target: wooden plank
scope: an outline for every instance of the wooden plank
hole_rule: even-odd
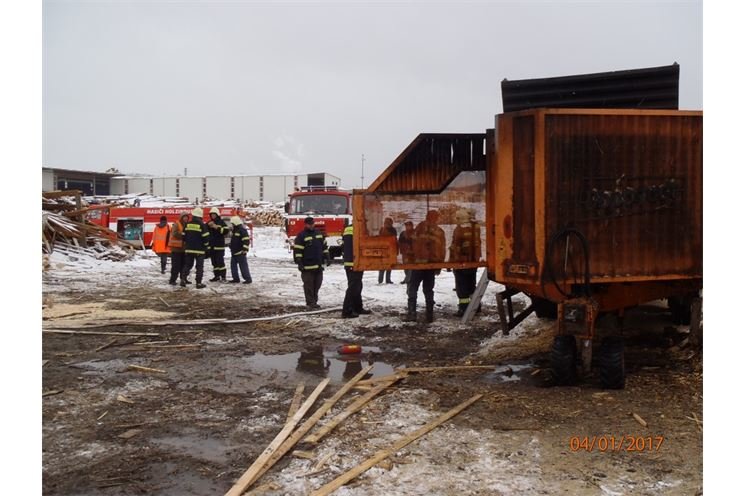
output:
[[[481,277],[474,292],[471,297],[471,300],[461,319],[461,324],[467,324],[473,317],[481,304],[481,301],[489,282],[487,271],[485,268],[482,272]]]
[[[103,345],[96,348],[95,351],[98,352],[103,350],[113,345],[118,342],[118,338],[114,338],[114,339]]]
[[[44,397],[59,394],[65,391],[63,390],[52,390],[44,392],[43,391],[42,397]]]
[[[251,483],[255,482],[275,464],[303,438],[330,409],[370,371],[374,367],[371,365],[364,368],[351,379],[330,398],[307,420],[280,446],[267,462]]]
[[[344,485],[377,464],[450,419],[458,414],[480,399],[483,395],[477,394],[431,422],[404,437],[395,443],[390,447],[379,451],[364,462],[351,469],[327,484],[312,492],[310,496],[326,496]]]
[[[409,374],[405,371],[408,369],[399,369],[400,371],[393,374],[371,378],[372,379],[362,380],[358,382],[356,387],[363,386],[369,386],[376,385],[382,382],[386,382],[395,379],[401,379],[405,378]]]
[[[401,378],[395,378],[378,385],[370,391],[361,396],[344,410],[325,424],[313,434],[305,438],[303,442],[312,443],[316,443],[347,418],[360,410],[370,401],[381,392],[399,380]]]
[[[294,415],[297,411],[301,403],[302,399],[302,395],[304,391],[305,387],[305,382],[300,382],[297,386],[287,415],[286,422],[289,422]]]
[[[161,373],[165,374],[166,372],[165,370],[135,365],[128,365],[127,368],[135,371],[148,372],[157,373]]]
[[[158,333],[124,333],[114,332],[92,331],[80,331],[64,329],[43,329],[42,333],[61,334],[88,335],[98,335],[121,336],[143,336],[158,337],[161,335]]]
[[[228,491],[224,496],[240,496],[257,477],[257,476],[271,456],[282,444],[328,384],[331,379],[327,378],[321,382],[305,401],[298,411],[294,415],[290,422],[286,423],[284,427],[264,451]]]
[[[63,197],[74,197],[81,194],[81,190],[67,190],[63,191],[59,190],[57,191],[52,191],[42,192],[42,198],[53,199]]]
[[[412,373],[430,372],[443,371],[454,371],[463,370],[496,369],[497,365],[464,365],[460,366],[451,366],[429,367],[417,367],[397,369],[395,370],[398,371]]]

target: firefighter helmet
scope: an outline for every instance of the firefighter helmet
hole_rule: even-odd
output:
[[[209,213],[212,214],[218,214],[216,215],[220,216],[220,212],[218,208],[216,207],[212,207]]]
[[[232,216],[230,220],[230,221],[233,225],[237,226],[241,224],[241,220],[240,217],[236,216]]]
[[[201,217],[203,216],[203,212],[202,208],[197,207],[192,210],[192,215],[195,217]]]

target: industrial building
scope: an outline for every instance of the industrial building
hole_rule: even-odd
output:
[[[42,187],[43,191],[59,189],[78,189],[89,195],[116,195],[144,193],[159,196],[182,197],[198,201],[206,198],[223,200],[260,201],[280,202],[285,201],[290,193],[304,187],[340,186],[340,178],[324,172],[305,174],[222,175],[208,176],[169,176],[127,175],[66,170],[62,169],[42,168]]]

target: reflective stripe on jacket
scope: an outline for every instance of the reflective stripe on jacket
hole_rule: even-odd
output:
[[[294,258],[295,262],[303,266],[307,270],[322,270],[324,259],[329,256],[329,251],[327,245],[325,234],[314,229],[309,230],[306,228],[295,238],[294,247]]]
[[[183,225],[179,222],[174,222],[171,227],[171,232],[169,240],[168,245],[173,252],[183,252],[184,240],[183,242],[184,229]]]
[[[249,252],[250,244],[250,238],[247,230],[244,225],[239,225],[233,227],[233,232],[230,243],[231,256],[237,256],[246,254]]]
[[[185,253],[190,253],[200,255],[204,255],[209,248],[209,232],[207,227],[204,223],[201,218],[194,218],[185,226],[184,233],[184,243]]]

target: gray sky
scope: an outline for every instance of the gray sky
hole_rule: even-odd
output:
[[[235,174],[326,171],[341,177],[343,187],[359,187],[361,154],[365,155],[365,184],[369,184],[421,132],[480,132],[494,126],[494,115],[501,112],[500,80],[556,76],[667,65],[677,61],[681,65],[680,106],[684,109],[702,109],[702,5],[700,1],[369,3],[277,3],[237,1],[49,1],[43,1],[43,166],[102,171],[115,165],[122,172],[152,173]]]

